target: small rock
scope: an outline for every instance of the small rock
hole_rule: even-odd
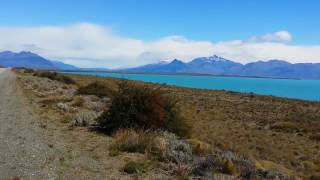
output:
[[[87,112],[81,112],[76,115],[73,121],[73,125],[78,126],[87,126],[91,124],[92,124],[92,123],[98,116],[98,114],[90,111],[85,111]]]
[[[61,110],[65,112],[68,112],[69,108],[69,106],[67,104],[63,103],[59,102],[61,103],[57,103],[57,107]]]

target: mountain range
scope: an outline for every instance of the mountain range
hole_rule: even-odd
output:
[[[0,52],[0,66],[7,67],[21,67],[37,69],[58,70],[71,70],[75,71],[79,70],[86,71],[106,71],[109,69],[105,68],[81,68],[61,62],[62,61],[49,60],[34,53],[26,51],[22,51],[17,53],[9,51],[2,51],[4,52]]]
[[[169,62],[162,61],[162,62],[154,64],[149,64],[137,67],[124,69],[118,69],[114,71],[144,73],[177,73],[200,74],[231,76],[242,76],[259,77],[282,78],[309,79],[320,79],[320,63],[298,63],[294,64],[283,60],[277,60],[259,61],[246,64],[243,64],[214,55],[209,57],[202,57],[196,58],[189,62],[185,62],[175,59]],[[38,69],[64,70],[83,71],[110,71],[113,69],[99,68],[81,68],[58,61],[49,60],[34,53],[25,51],[19,52],[17,53],[9,51],[0,52],[0,66],[9,67],[22,67]]]
[[[133,68],[125,69],[123,71],[131,72],[152,73],[180,73],[203,74],[215,75],[232,76],[240,76],[259,77],[282,78],[307,79],[320,79],[320,63],[299,63],[293,64],[283,60],[277,60],[259,61],[246,64],[241,64],[215,55],[213,56],[196,58],[189,62],[184,62],[180,60],[175,59],[170,62],[162,62],[154,64],[150,64]]]
[[[4,52],[0,52],[0,66],[9,67],[21,67],[39,69],[55,69],[70,70],[74,70],[78,69],[77,67],[63,63],[59,61],[54,61],[46,59],[36,54],[30,52],[24,51],[17,53],[9,51],[2,51]]]

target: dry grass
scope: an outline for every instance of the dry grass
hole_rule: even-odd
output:
[[[274,162],[294,171],[301,176],[307,177],[319,172],[320,160],[320,146],[319,141],[315,140],[315,134],[320,131],[320,103],[306,101],[255,95],[222,91],[208,90],[204,90],[167,86],[163,89],[176,96],[180,101],[179,105],[182,112],[182,115],[193,129],[192,136],[195,138],[208,143],[216,147],[227,150],[231,150],[255,159],[262,159]],[[114,78],[85,77],[74,75],[69,75],[79,84],[85,85],[95,81],[100,81],[107,85],[111,88],[116,89],[119,80]],[[311,163],[311,166],[306,166],[305,163]],[[146,83],[151,86],[158,86],[148,83]],[[137,81],[138,84],[145,84]]]
[[[204,142],[196,139],[188,139],[187,142],[191,145],[193,152],[193,154],[195,154],[199,156],[204,156],[210,154],[212,152],[212,148],[210,144]]]
[[[113,143],[110,147],[110,150],[114,153],[116,153],[116,151],[135,152],[141,153],[145,153],[149,144],[151,141],[151,136],[150,136],[142,131],[137,132],[131,129],[121,129],[117,131],[116,131],[112,137],[114,138]]]
[[[82,96],[79,96],[75,97],[72,103],[72,106],[80,107],[83,106],[83,105],[85,102],[84,98]]]
[[[179,105],[183,116],[187,123],[193,128],[192,137],[200,140],[201,143],[196,142],[197,140],[190,141],[193,153],[205,154],[207,150],[205,144],[210,144],[213,148],[225,150],[231,150],[243,155],[252,160],[263,159],[263,166],[270,168],[273,167],[278,170],[289,171],[295,174],[306,178],[317,177],[317,173],[320,173],[320,145],[318,133],[320,130],[320,103],[263,96],[222,91],[201,90],[188,88],[181,88],[169,86],[165,86],[163,90],[176,97],[180,100]],[[77,128],[66,135],[66,139],[72,138],[72,148],[79,148],[87,153],[94,154],[95,159],[100,159],[101,161],[110,162],[110,158],[115,158],[109,168],[117,167],[121,169],[124,165],[123,160],[119,161],[119,157],[128,156],[130,155],[119,153],[117,157],[108,157],[110,144],[115,142],[109,139],[105,143],[105,136],[98,135],[81,128]],[[112,78],[86,77],[70,75],[80,86],[85,86],[93,82],[99,81],[111,89],[116,90],[119,80]],[[39,108],[48,119],[55,118],[58,120],[52,122],[61,122],[57,126],[66,127],[68,120],[60,120],[66,113],[58,112],[50,107],[45,107]],[[164,138],[158,137],[151,141],[154,144],[149,147],[146,152],[164,152],[167,147],[167,142]],[[38,100],[43,98],[30,94],[38,104]],[[178,170],[189,169],[182,167],[174,167],[168,171],[174,169]],[[146,85],[153,87],[157,87],[158,85],[146,83]],[[140,156],[136,154],[130,154],[131,158]],[[232,176],[220,175],[232,179]],[[141,82],[134,82],[138,84],[145,84]]]
[[[32,74],[34,74],[34,76],[43,77],[53,80],[54,80],[65,83],[66,84],[75,84],[75,81],[71,78],[67,76],[54,72],[48,71],[36,71]]]
[[[113,94],[112,90],[105,84],[99,81],[95,81],[91,83],[90,83],[87,85],[80,86],[77,91],[78,94],[87,95],[95,95],[99,97],[111,97]]]

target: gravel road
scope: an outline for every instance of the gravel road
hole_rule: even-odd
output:
[[[36,116],[33,115],[31,109],[28,105],[26,98],[23,96],[22,91],[18,87],[15,74],[8,69],[0,69],[0,179],[11,179],[15,178],[24,179],[50,179],[55,177],[54,170],[50,168],[50,162],[48,159],[52,151],[43,138],[41,134],[41,129],[37,123]]]

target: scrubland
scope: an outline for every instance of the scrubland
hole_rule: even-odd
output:
[[[58,74],[49,72],[36,72],[24,69],[15,71],[19,76],[19,83],[25,92],[35,110],[45,121],[40,122],[40,126],[55,134],[61,134],[58,138],[64,138],[70,152],[66,154],[61,163],[64,168],[60,170],[61,178],[70,177],[75,174],[81,177],[125,179],[236,179],[316,179],[320,177],[320,103],[298,100],[223,91],[192,89],[133,81],[125,81],[113,78],[108,78]]]

